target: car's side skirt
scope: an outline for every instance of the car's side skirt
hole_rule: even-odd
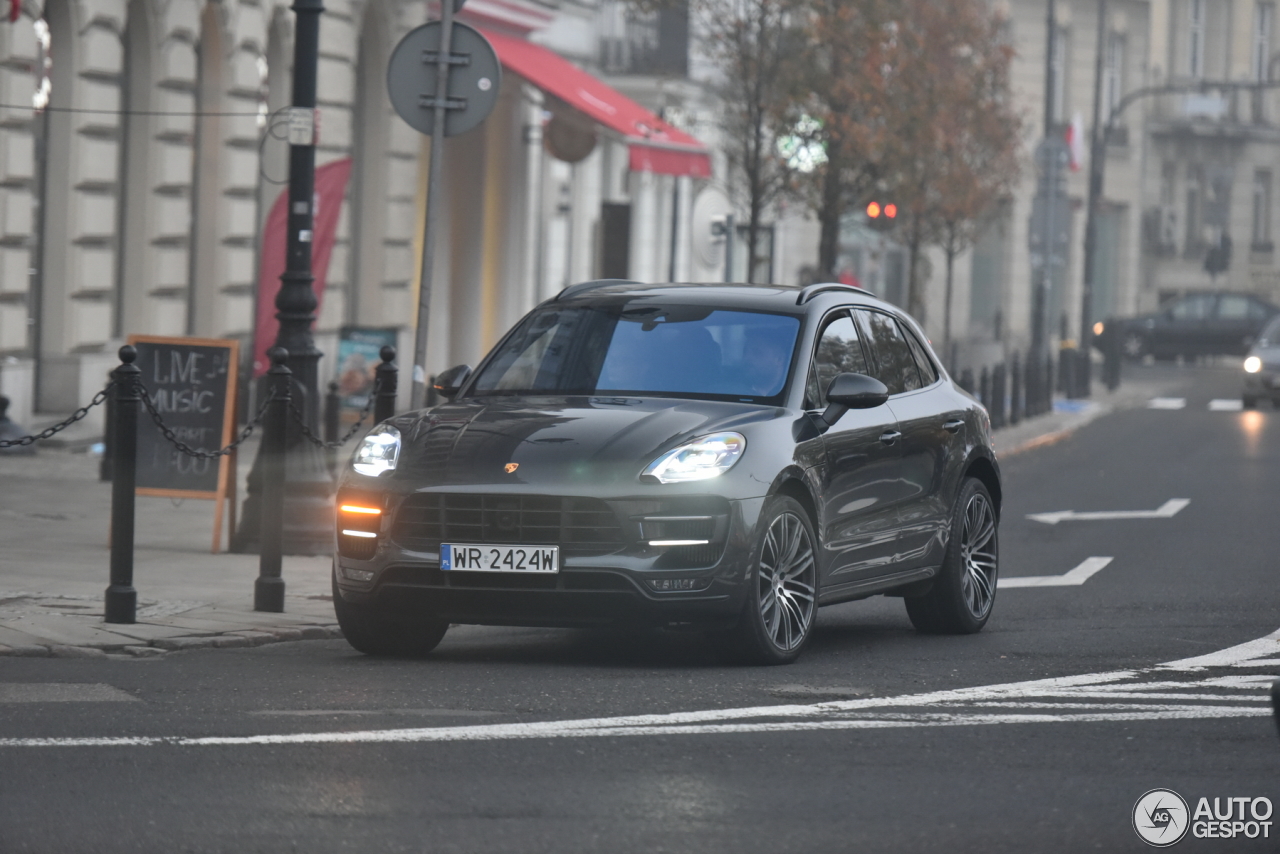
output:
[[[867,597],[915,583],[929,580],[937,574],[939,567],[931,566],[911,569],[846,584],[823,590],[819,596],[819,605],[823,606]]]

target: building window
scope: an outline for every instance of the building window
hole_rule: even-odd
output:
[[[1066,82],[1069,32],[1065,28],[1055,27],[1053,33],[1053,50],[1051,59],[1053,82],[1053,87],[1051,105],[1051,118],[1054,124],[1062,124],[1066,122],[1067,107],[1066,100]]]
[[[1111,34],[1108,40],[1104,68],[1103,91],[1103,104],[1105,113],[1108,117],[1117,107],[1123,94],[1123,85],[1125,52],[1126,44],[1124,36],[1117,34]]]
[[[1205,5],[1204,0],[1190,0],[1189,7],[1189,21],[1188,70],[1191,77],[1197,79],[1204,76],[1205,20]]]
[[[1271,251],[1272,247],[1270,226],[1271,212],[1271,192],[1272,176],[1270,170],[1258,170],[1254,174],[1252,228],[1252,243],[1254,251]]]
[[[1256,8],[1255,15],[1253,54],[1253,76],[1255,81],[1263,82],[1269,79],[1269,68],[1271,53],[1271,33],[1274,16],[1274,3],[1268,2],[1259,2]]]

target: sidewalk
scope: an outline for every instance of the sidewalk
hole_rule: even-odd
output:
[[[213,502],[149,497],[137,498],[134,581],[138,596],[137,623],[128,626],[103,622],[103,598],[109,579],[110,484],[98,480],[98,457],[84,450],[91,442],[80,441],[61,447],[43,447],[33,456],[0,456],[0,655],[83,657],[164,655],[167,651],[209,647],[240,647],[280,641],[341,637],[331,605],[329,556],[284,557],[285,612],[277,615],[252,610],[254,580],[258,573],[258,556],[211,552]],[[997,454],[1004,457],[1062,439],[1089,422],[1116,409],[1140,406],[1172,384],[1166,379],[1130,378],[1113,394],[1098,387],[1090,402],[1058,400],[1053,412],[995,432]],[[239,465],[242,482],[257,450],[246,446]]]

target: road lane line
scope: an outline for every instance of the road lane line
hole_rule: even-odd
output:
[[[894,697],[831,701],[808,705],[766,706],[602,718],[468,726],[218,737],[97,737],[0,739],[0,747],[278,746],[365,743],[403,743],[485,741],[547,738],[817,731],[1021,723],[1146,721],[1261,717],[1273,714],[1261,697],[1266,688],[1262,676],[1208,675],[1200,680],[1180,680],[1191,689],[1242,687],[1251,679],[1258,696],[1181,693],[1168,696],[1183,703],[1090,703],[1083,709],[1080,700],[1133,699],[1164,700],[1158,692],[1171,682],[1159,678],[1170,671],[1195,673],[1216,668],[1247,666],[1270,669],[1267,663],[1280,653],[1279,632],[1204,656],[1169,662],[1141,670],[1115,671],[940,691]],[[1029,702],[1058,713],[1027,714],[1023,709]],[[990,713],[992,707],[1009,709],[1004,713]]]
[[[1149,399],[1148,404],[1148,409],[1169,410],[1178,410],[1186,407],[1186,398],[1160,397]]]
[[[1027,515],[1028,519],[1051,525],[1055,525],[1062,521],[1092,521],[1171,518],[1190,504],[1190,499],[1176,498],[1167,501],[1155,510],[1087,511],[1080,512],[1072,510],[1057,511]]]
[[[1113,557],[1090,557],[1064,575],[1056,576],[1000,577],[997,582],[997,589],[1025,587],[1079,586],[1112,562]]]
[[[1243,408],[1243,401],[1239,398],[1231,399],[1214,399],[1209,402],[1208,407],[1209,411],[1241,411]]]

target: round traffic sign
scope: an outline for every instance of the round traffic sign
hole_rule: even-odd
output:
[[[491,113],[497,101],[501,71],[496,52],[486,38],[476,29],[464,23],[455,22],[452,26],[450,53],[454,61],[449,65],[444,136],[454,136],[475,128]],[[418,27],[406,34],[393,51],[388,65],[387,80],[389,97],[397,113],[413,128],[428,136],[434,132],[434,109],[438,72],[437,58],[443,30],[443,23],[436,21]]]

